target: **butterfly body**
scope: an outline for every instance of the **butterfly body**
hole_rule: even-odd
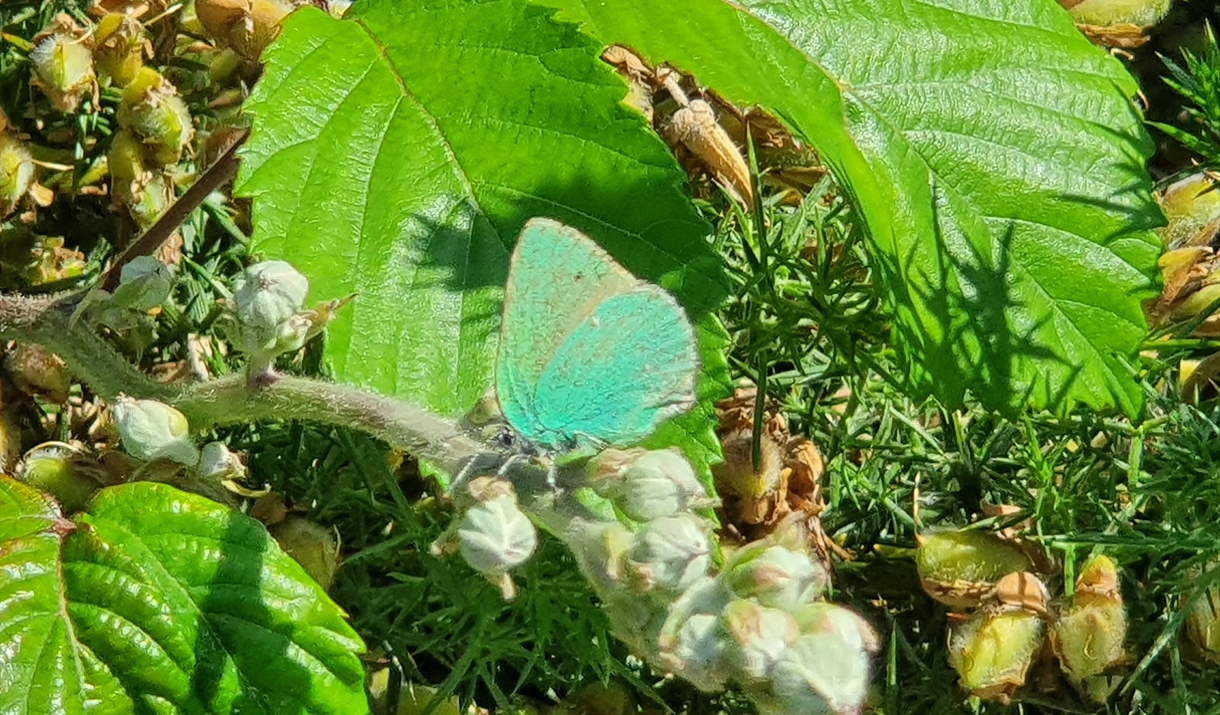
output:
[[[690,408],[695,403],[694,380],[698,365],[694,332],[680,304],[660,287],[638,280],[585,235],[552,219],[536,218],[528,222],[520,235],[510,263],[496,372],[496,393],[502,415],[526,452],[557,453],[576,449],[633,444],[652,432],[659,423]]]

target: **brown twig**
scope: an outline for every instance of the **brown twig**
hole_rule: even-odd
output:
[[[113,262],[98,284],[104,290],[113,291],[118,285],[122,267],[135,258],[156,251],[206,198],[210,194],[235,176],[239,165],[237,151],[248,135],[244,133],[235,139],[227,151],[175,202],[137,239]]]

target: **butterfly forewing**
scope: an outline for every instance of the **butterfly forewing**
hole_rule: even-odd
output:
[[[640,283],[585,235],[552,219],[536,218],[528,221],[519,237],[511,259],[506,287],[496,374],[497,395],[504,418],[526,439],[557,448],[546,439],[544,426],[538,420],[535,402],[540,378],[570,333],[607,297],[632,289]]]

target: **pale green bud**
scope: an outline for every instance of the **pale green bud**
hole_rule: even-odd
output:
[[[793,713],[839,715],[853,715],[861,711],[868,690],[869,678],[869,654],[877,649],[879,644],[875,632],[865,621],[853,612],[836,604],[818,603],[803,608],[796,616],[802,633],[782,654],[771,673],[771,694],[756,700],[763,715],[775,715]]]
[[[502,575],[529,559],[536,547],[537,537],[534,525],[518,507],[515,496],[507,494],[475,505],[465,512],[457,532],[459,546],[462,556],[471,567],[485,576],[494,577]]]
[[[1072,682],[1089,698],[1101,701],[1109,694],[1105,689],[1108,679],[1094,680],[1124,659],[1123,645],[1127,631],[1127,618],[1119,587],[1119,576],[1116,564],[1106,555],[1096,555],[1089,559],[1082,568],[1076,580],[1074,599],[1062,609],[1051,630],[1051,642],[1062,668]]]
[[[117,112],[117,118],[120,126],[133,132],[143,140],[145,156],[160,166],[177,163],[183,151],[193,136],[193,123],[186,105],[178,95],[176,88],[155,70],[149,67],[141,67],[135,71],[134,76],[124,89],[122,100]]]
[[[33,38],[33,47],[29,55],[33,68],[33,83],[41,88],[56,109],[66,113],[74,112],[87,90],[94,86],[95,80],[90,36],[79,27],[69,15],[60,13],[44,31]]]
[[[171,268],[152,256],[139,256],[123,266],[120,273],[120,282],[111,299],[114,306],[145,312],[162,305],[169,296],[173,286],[173,272]]]
[[[766,680],[787,648],[800,634],[798,623],[793,616],[782,610],[764,607],[753,601],[739,599],[730,603],[722,614],[725,630],[729,636],[730,647],[729,656],[740,681],[747,682],[746,678],[756,681]]]
[[[685,515],[659,518],[649,522],[635,534],[632,547],[627,557],[627,568],[639,590],[681,591],[707,573],[711,562],[711,548],[706,521],[693,515]]]
[[[135,458],[146,461],[166,459],[190,466],[198,464],[199,452],[189,437],[189,425],[185,416],[174,408],[154,400],[136,400],[121,394],[113,405],[112,410],[124,449]]]
[[[672,448],[661,450],[606,450],[589,464],[589,486],[603,496],[614,500],[625,515],[636,521],[648,521],[661,517],[674,515],[704,503],[711,503],[705,488],[698,480],[693,469],[680,450]]]
[[[241,330],[240,342],[243,350],[250,354],[273,350],[280,342],[302,333],[301,324],[308,330],[308,319],[300,316],[309,288],[308,280],[287,262],[275,260],[256,264],[248,268],[235,280],[233,300]]]
[[[830,577],[826,567],[809,553],[775,545],[767,546],[762,542],[755,542],[734,554],[725,568],[725,578],[738,597],[745,598],[755,597],[761,605],[792,611],[816,600],[826,593],[830,585]]]

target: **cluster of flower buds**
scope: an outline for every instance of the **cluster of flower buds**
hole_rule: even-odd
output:
[[[606,518],[573,518],[561,535],[604,602],[615,633],[640,656],[708,692],[734,684],[748,693],[762,713],[773,715],[809,712],[844,714],[860,712],[868,689],[870,654],[878,648],[878,637],[865,621],[849,609],[824,601],[831,581],[825,563],[811,551],[802,520],[790,520],[768,537],[728,553],[722,569],[714,569],[713,524],[696,511],[713,503],[686,460],[675,450],[608,450],[588,463],[589,504],[600,497],[611,502]]]
[[[112,192],[118,202],[127,207],[139,224],[147,226],[156,220],[172,200],[173,189],[164,167],[177,163],[194,135],[194,127],[189,111],[173,85],[153,68],[141,66],[133,70],[133,75],[125,85],[117,116],[120,129],[114,136],[108,156]]]
[[[236,343],[250,358],[246,371],[252,384],[271,373],[272,363],[277,356],[300,349],[307,341],[322,331],[333,318],[335,313],[348,299],[321,302],[312,309],[303,308],[310,287],[307,278],[285,261],[274,260],[255,264],[239,275],[234,284],[232,306],[237,325]]]
[[[1076,580],[1072,595],[1053,602],[1044,581],[1046,569],[1037,553],[1027,545],[990,532],[965,530],[934,532],[921,536],[916,560],[921,582],[928,595],[955,610],[948,638],[949,662],[958,673],[962,687],[976,697],[1008,703],[1026,683],[1031,669],[1050,658],[1042,658],[1049,643],[1062,672],[1083,697],[1098,703],[1104,702],[1118,683],[1114,675],[1124,659],[1123,643],[1126,637],[1126,614],[1119,588],[1119,576],[1114,562],[1102,554],[1087,560]]]

